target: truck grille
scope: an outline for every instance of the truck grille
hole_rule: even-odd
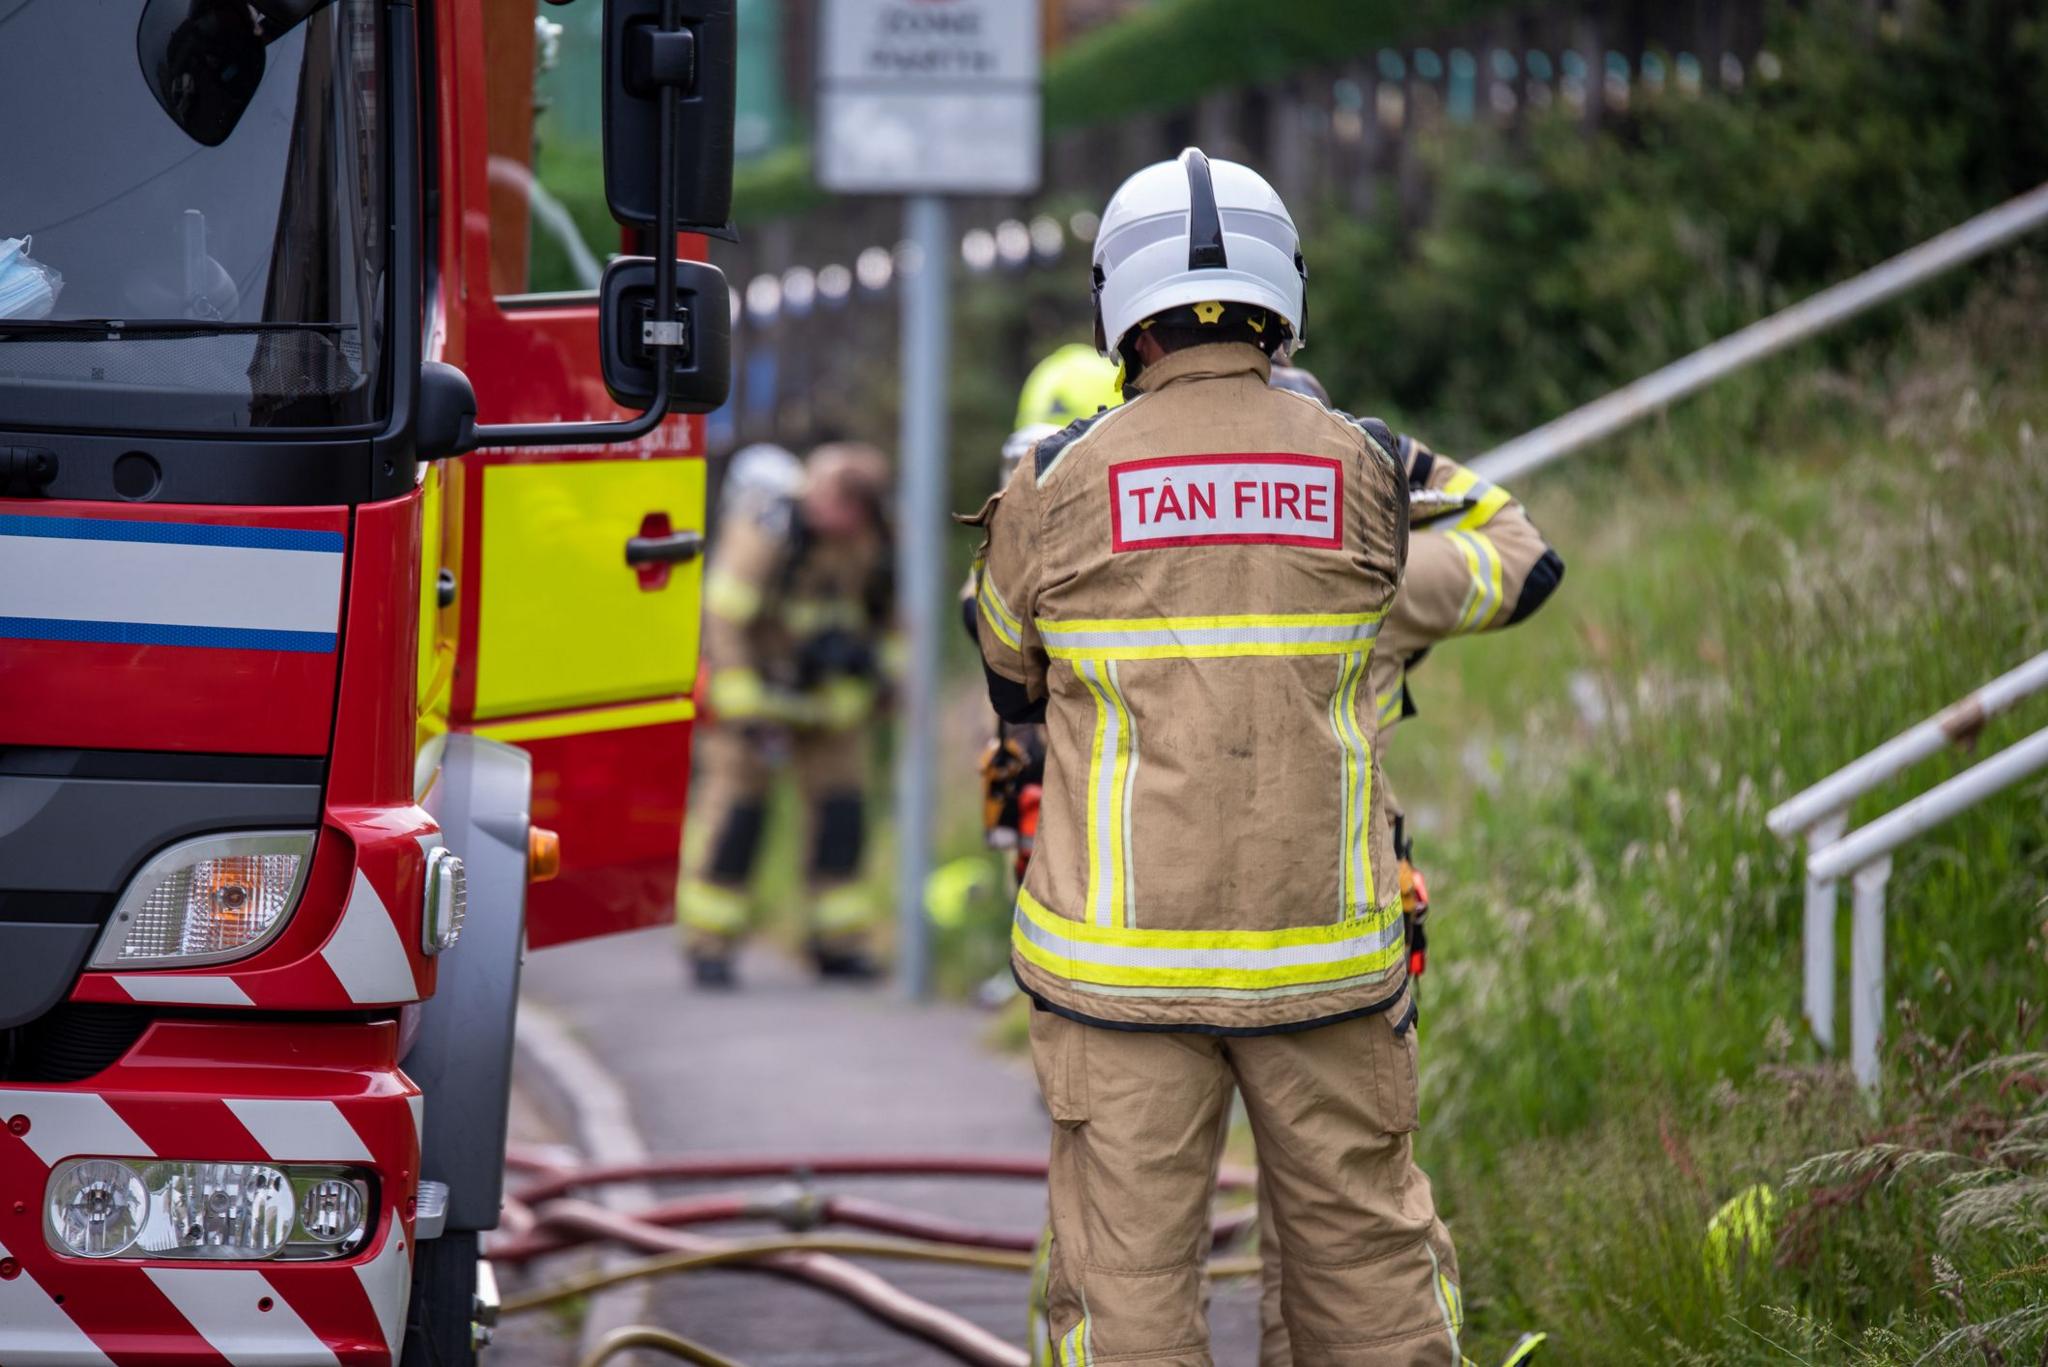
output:
[[[63,1003],[29,1024],[0,1032],[0,1082],[68,1083],[90,1078],[121,1058],[142,1034],[154,1016],[150,1009],[138,1006],[88,1003]]]

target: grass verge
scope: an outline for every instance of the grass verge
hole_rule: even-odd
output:
[[[2046,1325],[2013,1320],[1979,1344],[1970,1327],[2048,1301],[2048,1222],[2037,1191],[1993,1228],[1941,1220],[1945,1181],[1899,1156],[1926,1148],[1993,1165],[1992,1186],[2040,1164],[2039,1149],[1989,1157],[2048,1084],[2038,1067],[2007,1070],[2000,1085],[1953,1085],[1970,1061],[2037,1046],[2048,942],[2048,781],[2026,783],[1901,851],[1890,889],[1891,1044],[1883,1099],[1868,1105],[1809,1041],[1799,1016],[1801,861],[1763,829],[1770,806],[2048,644],[2048,336],[2040,278],[2022,269],[1987,285],[1960,315],[1823,368],[1796,356],[1683,407],[1655,429],[1522,490],[1571,569],[1555,605],[1516,632],[1441,650],[1416,677],[1421,716],[1396,738],[1389,765],[1416,817],[1437,903],[1425,1010],[1428,1099],[1423,1154],[1462,1245],[1478,1362],[1526,1328],[1550,1329],[1565,1361],[1595,1363],[2036,1362]],[[1856,825],[2043,724],[2039,705],[1990,726],[1973,755],[1944,756],[1856,805]],[[1720,1205],[1758,1182],[1778,1192],[1757,1238],[1710,1251],[1707,1226]],[[1888,1149],[1790,1173],[1805,1157],[1874,1144]]]

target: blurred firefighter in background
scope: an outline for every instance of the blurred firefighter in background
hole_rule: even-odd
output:
[[[1039,443],[1076,419],[1090,417],[1123,401],[1115,365],[1086,345],[1077,343],[1059,347],[1033,368],[1022,389],[1013,430],[1003,445],[996,489],[1003,489],[1022,459]],[[984,827],[989,846],[1013,852],[1013,873],[1020,881],[1036,839],[1038,797],[1043,781],[1045,748],[1042,725],[1012,723],[996,718],[995,733],[980,756]],[[978,643],[978,595],[983,565],[977,560],[961,593],[962,618],[969,637]]]
[[[876,910],[860,882],[866,824],[867,737],[883,675],[885,641],[893,609],[887,460],[871,446],[841,442],[818,447],[793,481],[786,464],[749,450],[734,459],[720,530],[707,567],[703,650],[711,724],[698,740],[700,770],[685,852],[678,912],[694,980],[702,987],[734,985],[734,952],[751,919],[749,886],[765,833],[771,780],[786,764],[792,771],[807,813],[808,853],[805,862],[811,959],[821,977],[866,981],[878,975],[869,940]]]

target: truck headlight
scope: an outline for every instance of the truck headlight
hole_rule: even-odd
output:
[[[148,1203],[146,1191],[136,1170],[121,1162],[97,1159],[65,1163],[52,1174],[48,1188],[49,1233],[56,1244],[79,1257],[102,1258],[118,1255],[133,1244],[142,1225]]]
[[[299,894],[311,860],[313,832],[263,832],[206,836],[173,844],[150,859],[126,886],[94,953],[91,967],[122,968],[202,964],[240,957],[254,951],[281,929]]]
[[[57,1251],[93,1258],[216,1260],[295,1260],[345,1258],[362,1248],[371,1229],[373,1178],[365,1170],[328,1165],[189,1161],[131,1163],[107,1158],[64,1161],[53,1171],[47,1189],[47,1236]]]

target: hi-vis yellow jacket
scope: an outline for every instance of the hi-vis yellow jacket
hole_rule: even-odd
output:
[[[1013,971],[1040,1004],[1084,1020],[1132,1027],[1257,1033],[1302,1027],[1391,1005],[1405,978],[1401,907],[1385,807],[1373,770],[1373,701],[1365,683],[1376,636],[1400,580],[1407,539],[1407,483],[1392,454],[1392,433],[1267,384],[1267,360],[1248,344],[1215,344],[1180,351],[1145,369],[1135,399],[1046,438],[982,515],[989,534],[978,602],[980,642],[998,712],[1018,722],[1044,709],[1049,755],[1037,845],[1014,916]]]

